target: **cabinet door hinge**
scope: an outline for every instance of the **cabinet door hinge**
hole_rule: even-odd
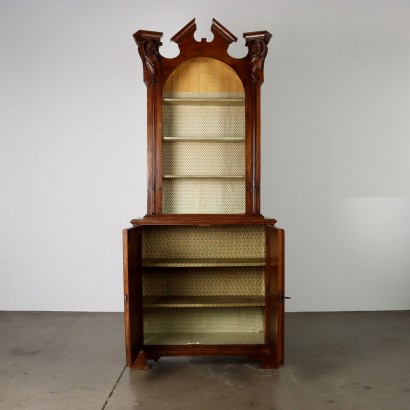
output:
[[[124,296],[124,302],[127,303],[128,301],[128,296],[126,293]]]

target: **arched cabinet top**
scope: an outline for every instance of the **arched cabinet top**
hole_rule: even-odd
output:
[[[148,85],[159,81],[164,82],[175,68],[182,63],[190,59],[204,56],[220,60],[233,68],[244,83],[250,81],[262,84],[263,80],[263,70],[264,62],[267,52],[267,46],[272,35],[267,31],[248,32],[243,34],[248,52],[245,57],[238,59],[228,55],[228,48],[231,43],[237,41],[236,37],[214,18],[212,22],[211,31],[215,37],[209,42],[204,38],[198,41],[193,37],[197,27],[194,18],[170,39],[177,44],[180,51],[179,55],[170,59],[162,56],[159,51],[161,44],[162,32],[139,30],[134,35],[144,67],[144,82]]]

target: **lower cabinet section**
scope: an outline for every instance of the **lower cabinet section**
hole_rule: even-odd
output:
[[[197,226],[193,225],[177,226],[143,225],[124,230],[124,270],[127,365],[134,368],[147,368],[149,359],[157,360],[162,355],[243,355],[261,361],[261,367],[268,368],[276,367],[283,363],[283,287],[284,283],[283,254],[283,231],[270,225],[234,224],[226,225]]]

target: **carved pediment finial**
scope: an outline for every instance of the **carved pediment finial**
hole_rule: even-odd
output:
[[[172,41],[178,44],[183,40],[183,39],[188,38],[192,39],[194,42],[194,34],[197,28],[195,21],[195,18],[194,18],[171,38],[171,42]]]
[[[214,35],[220,36],[222,38],[229,44],[230,44],[237,41],[237,37],[235,36],[229,31],[220,23],[214,18],[212,22],[211,31]]]
[[[214,40],[206,44],[212,44],[217,43],[224,48],[229,46],[233,42],[237,41],[236,37],[220,23],[216,19],[212,19],[211,31],[214,35]],[[194,18],[185,26],[177,33],[170,40],[177,43],[180,49],[181,49],[189,44],[195,47],[199,42],[195,41],[194,34],[197,28]],[[206,39],[202,39],[200,43],[206,43]]]

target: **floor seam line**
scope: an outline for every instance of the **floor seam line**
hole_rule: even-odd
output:
[[[121,379],[124,372],[126,368],[126,365],[125,365],[120,374],[113,387],[104,404],[101,410],[105,410],[106,407],[116,388]]]

